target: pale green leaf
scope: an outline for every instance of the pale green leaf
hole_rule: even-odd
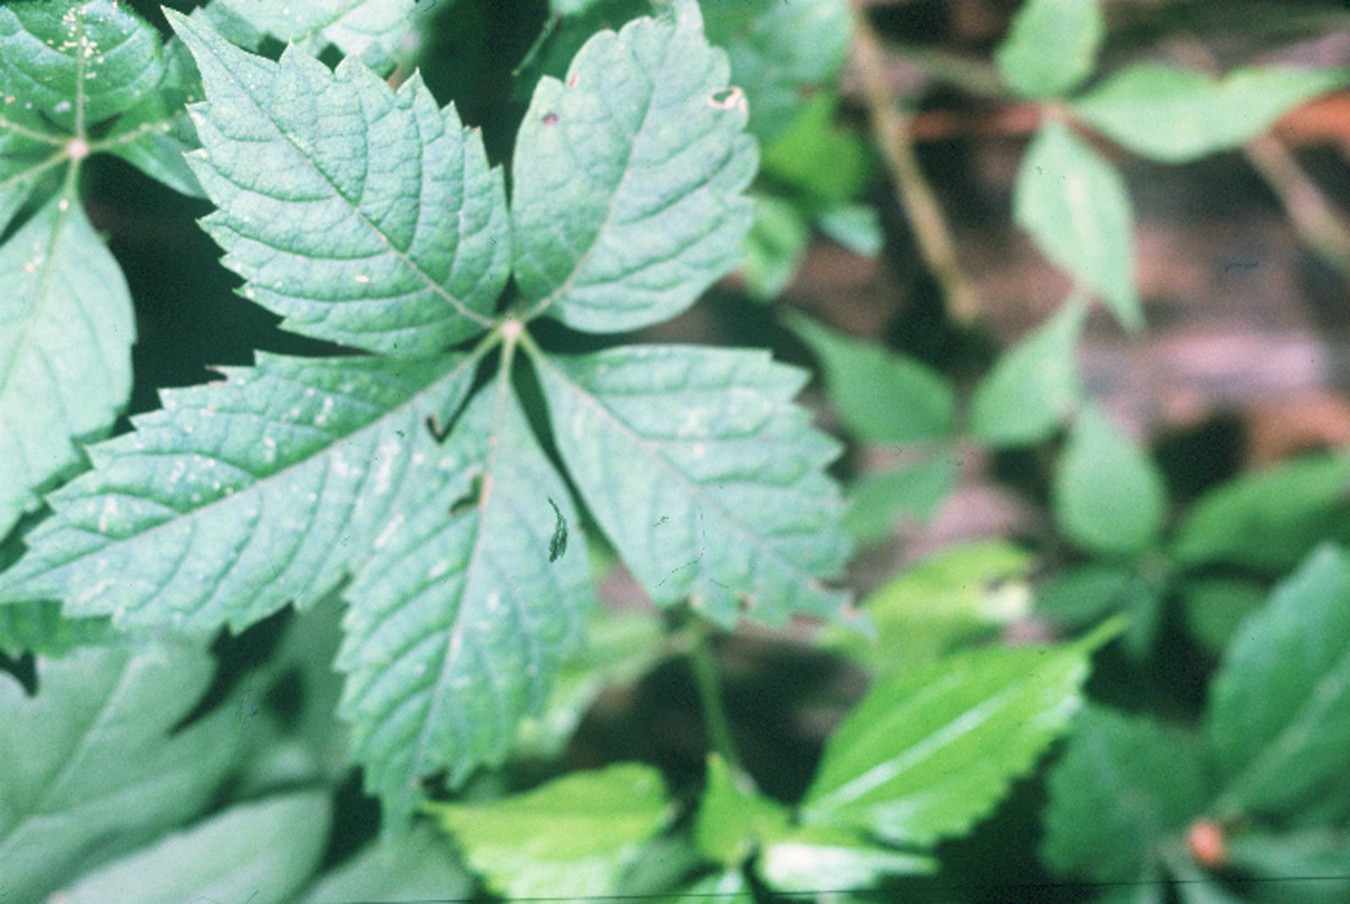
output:
[[[803,212],[790,201],[770,195],[755,195],[755,212],[753,224],[745,239],[745,258],[740,268],[751,297],[766,302],[782,293],[790,284],[806,254],[810,239],[810,226]]]
[[[116,263],[94,231],[79,204],[65,194],[50,200],[0,248],[0,462],[0,535],[5,534],[22,514],[38,506],[38,494],[84,462],[76,443],[108,430],[131,390],[131,346],[136,336],[129,290]]]
[[[499,761],[508,751],[522,716],[540,713],[560,664],[578,648],[594,599],[584,555],[585,542],[566,487],[535,441],[504,376],[493,389],[479,394],[456,423],[438,469],[440,480],[420,488],[426,502],[377,542],[376,553],[345,593],[352,601],[336,666],[348,675],[340,711],[352,726],[352,751],[366,767],[366,782],[396,818],[407,815],[417,802],[417,778],[445,768],[455,784],[481,763]],[[560,518],[576,547],[552,558],[550,539]]]
[[[1134,276],[1133,216],[1124,180],[1111,164],[1060,122],[1052,120],[1042,126],[1022,159],[1014,187],[1014,218],[1018,225],[1027,230],[1046,257],[1088,288],[1100,294],[1119,323],[1130,331],[1142,328],[1144,320]]]
[[[474,891],[474,880],[461,865],[449,844],[425,824],[419,823],[409,831],[383,839],[368,846],[320,878],[301,899],[301,904],[333,904],[337,902],[365,902],[423,904],[434,900],[453,901],[471,901]]]
[[[235,48],[204,26],[169,11],[170,20],[195,57],[203,78],[207,102],[191,109],[203,150],[188,158],[203,188],[219,209],[201,222],[226,252],[224,262],[247,280],[243,295],[286,317],[283,325],[295,332],[385,354],[410,357],[433,353],[485,329],[507,276],[509,240],[501,171],[489,168],[479,135],[465,130],[451,106],[440,111],[416,74],[395,91],[356,59],[345,60],[334,72],[293,46],[275,63]]]
[[[1211,562],[1231,563],[1279,573],[1294,567],[1320,540],[1331,537],[1347,539],[1345,526],[1350,522],[1350,453],[1312,456],[1261,470],[1215,488],[1195,503],[1180,523],[1171,552],[1182,564],[1193,566]]]
[[[875,443],[901,443],[944,438],[952,429],[956,405],[954,390],[941,375],[925,365],[875,344],[861,341],[830,329],[805,316],[791,313],[785,322],[820,359],[828,397],[850,433],[862,440]]]
[[[1070,431],[1059,461],[1052,489],[1052,508],[1058,528],[1075,544],[1094,553],[1127,556],[1140,554],[1158,543],[1167,513],[1167,493],[1162,474],[1147,452],[1118,430],[1096,407],[1089,407],[1080,412]]]
[[[1080,688],[1088,673],[1091,650],[1119,632],[1120,624],[1109,624],[1080,641],[1053,648],[983,648],[947,657],[880,681],[848,715],[827,744],[819,770],[802,803],[801,819],[807,825],[861,830],[893,843],[922,846],[965,833],[996,806],[1015,779],[1030,771],[1047,746],[1064,731],[1081,701]]]
[[[1052,318],[1002,356],[975,390],[971,410],[971,428],[978,439],[995,446],[1028,445],[1048,439],[1082,402],[1083,392],[1077,368],[1077,350],[1086,311],[1082,304],[1069,302]]]
[[[988,635],[1027,613],[1031,597],[1026,582],[1034,558],[1025,550],[1007,542],[990,540],[952,546],[914,563],[870,594],[860,606],[873,626],[873,638],[839,632],[836,646],[854,656],[878,674],[887,675],[934,661],[961,645]]]
[[[743,88],[750,101],[750,130],[762,141],[772,140],[791,124],[801,110],[803,93],[834,82],[842,66],[851,40],[852,24],[846,0],[797,0],[787,3],[776,0],[701,0],[710,40],[727,51],[734,83]]]
[[[161,393],[164,409],[132,419],[137,430],[88,449],[96,468],[47,497],[56,514],[25,537],[30,552],[0,577],[0,601],[61,599],[69,616],[112,615],[119,626],[139,625],[207,632],[227,623],[239,629],[292,602],[304,608],[324,596],[391,536],[403,519],[427,504],[424,487],[449,465],[425,424],[429,415],[446,424],[467,391],[473,362],[455,359],[391,362],[373,358],[302,359],[260,356],[257,368],[224,369],[225,381]]]
[[[471,866],[486,878],[491,888],[510,897],[529,898],[553,896],[563,892],[572,899],[599,896],[615,891],[615,883],[645,841],[666,823],[668,804],[660,773],[649,766],[619,763],[597,771],[574,772],[525,793],[480,803],[428,805],[430,810],[455,837]]]
[[[48,656],[60,656],[73,649],[86,645],[104,643],[114,638],[115,632],[107,618],[69,619],[61,615],[59,603],[52,601],[38,601],[26,603],[0,605],[0,653],[16,658],[27,652]]]
[[[1087,78],[1095,67],[1098,50],[1105,32],[1105,23],[1098,0],[1026,0],[1013,18],[1008,34],[995,53],[995,60],[1006,82],[1019,95],[1034,98],[1062,96]]]
[[[38,660],[39,694],[31,699],[11,676],[0,672],[0,821],[0,901],[36,901],[93,863],[125,851],[192,816],[207,804],[235,759],[237,743],[229,722],[235,715],[221,710],[175,733],[174,729],[194,707],[211,682],[214,661],[206,652],[186,647],[152,647],[139,652],[110,648],[85,648],[58,661]]]
[[[0,115],[47,132],[53,125],[65,134],[84,135],[86,128],[132,108],[146,95],[157,90],[163,75],[159,35],[124,3],[113,0],[83,0],[75,3],[21,2],[0,6],[0,97],[5,99]]]
[[[1300,830],[1279,832],[1261,828],[1231,833],[1226,845],[1231,867],[1245,874],[1278,882],[1295,876],[1306,881],[1297,885],[1287,884],[1292,894],[1312,903],[1343,901],[1350,896],[1350,838],[1345,829],[1327,826]]]
[[[1212,654],[1220,654],[1235,636],[1243,621],[1264,603],[1266,594],[1260,585],[1247,580],[1218,576],[1188,579],[1179,589],[1182,610],[1186,625],[1192,635]]]
[[[1212,685],[1205,721],[1222,788],[1220,809],[1274,815],[1297,810],[1345,778],[1345,751],[1350,748],[1350,556],[1333,546],[1324,546],[1275,589],[1267,605],[1243,622]]]
[[[708,285],[741,262],[740,242],[751,224],[752,206],[740,193],[753,176],[757,157],[753,142],[743,131],[746,115],[743,99],[731,85],[725,56],[705,43],[696,4],[682,4],[666,20],[637,19],[617,33],[605,31],[593,36],[579,52],[563,80],[546,77],[539,82],[517,138],[514,154],[512,211],[515,281],[533,307],[573,327],[594,332],[618,332],[666,320],[688,307]]]
[[[309,791],[233,806],[201,824],[168,836],[154,844],[110,864],[62,888],[53,898],[67,904],[178,904],[185,901],[284,901],[297,891],[321,859],[327,843],[330,806],[326,793]]]
[[[766,840],[781,837],[789,832],[790,814],[785,806],[743,785],[741,778],[718,755],[709,756],[705,785],[694,825],[694,839],[700,851],[708,858],[729,868],[739,866]]]
[[[738,869],[729,869],[704,877],[673,893],[667,898],[662,900],[661,904],[708,904],[710,899],[722,904],[756,904],[756,896],[743,872]]]
[[[836,444],[810,426],[807,412],[792,403],[805,375],[758,352],[677,346],[620,347],[578,358],[536,358],[556,440],[568,471],[596,519],[645,590],[662,606],[687,600],[707,617],[726,625],[743,616],[778,625],[794,614],[835,615],[845,596],[821,583],[839,574],[848,555],[848,541],[839,524],[840,502],[837,488],[822,470],[839,452]]]
[[[819,213],[815,224],[822,233],[845,249],[864,257],[873,258],[879,255],[885,246],[885,235],[877,209],[865,203],[834,205]]]
[[[786,183],[817,202],[838,204],[854,199],[865,189],[870,173],[871,158],[866,143],[857,132],[843,128],[835,122],[839,97],[831,91],[819,91],[799,110],[787,130],[763,149],[762,171],[771,178]],[[752,111],[757,108],[751,95]]]
[[[902,852],[883,847],[852,831],[807,826],[797,828],[766,844],[757,862],[757,871],[767,885],[775,891],[801,895],[812,895],[823,890],[838,891],[867,889],[887,876],[935,873],[939,864],[932,858],[911,852]]]
[[[889,534],[897,520],[922,524],[930,520],[955,487],[958,468],[953,456],[939,454],[912,466],[865,474],[852,482],[847,489],[849,506],[844,516],[844,524],[856,542],[867,542],[881,539]]]
[[[1155,849],[1200,814],[1209,795],[1203,759],[1192,738],[1169,731],[1146,717],[1121,715],[1105,708],[1088,707],[1079,715],[1065,752],[1050,773],[1046,833],[1040,850],[1044,861],[1056,872],[1086,876],[1101,882],[1125,882],[1142,878]]]
[[[4,232],[25,203],[36,193],[43,180],[57,174],[67,159],[60,145],[11,130],[13,125],[5,121],[5,109],[0,106],[0,233]]]
[[[163,52],[165,76],[158,90],[143,97],[140,103],[117,118],[108,134],[99,141],[97,148],[122,158],[146,174],[181,193],[197,197],[203,196],[202,188],[184,156],[199,147],[195,129],[185,106],[203,99],[201,81],[191,54],[181,40],[173,38],[165,46]]]
[[[1305,101],[1345,84],[1345,72],[1276,66],[1238,69],[1219,81],[1199,72],[1158,63],[1142,63],[1122,70],[1073,102],[1073,109],[1085,121],[1120,144],[1146,156],[1168,163],[1179,163],[1239,147],[1268,129],[1280,116]]]
[[[409,26],[418,0],[297,0],[287,3],[274,0],[214,0],[211,4],[284,42],[294,44],[317,56],[326,44],[332,44],[349,56],[364,56],[373,64],[383,63],[392,57]]]

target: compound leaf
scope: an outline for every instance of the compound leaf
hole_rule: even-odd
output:
[[[801,816],[805,825],[859,830],[898,844],[928,846],[942,838],[963,834],[1000,801],[1014,779],[1029,771],[1045,748],[1065,729],[1081,701],[1080,688],[1087,675],[1091,651],[1120,631],[1121,623],[1110,623],[1079,641],[1054,648],[984,648],[950,656],[880,681],[850,713],[827,744],[821,765],[802,803]]]
[[[321,859],[327,841],[331,806],[324,791],[304,791],[234,806],[203,823],[173,834],[102,868],[61,889],[52,899],[71,904],[175,904],[185,901],[285,901],[298,890]]]
[[[1157,63],[1143,63],[1118,72],[1073,103],[1073,110],[1088,123],[1122,145],[1148,157],[1168,163],[1179,163],[1241,146],[1270,127],[1284,113],[1307,100],[1346,83],[1345,72],[1277,66],[1239,69],[1218,81],[1202,73]]]
[[[64,194],[49,201],[0,248],[0,462],[0,536],[4,535],[21,515],[38,507],[38,493],[83,460],[74,442],[106,430],[125,403],[131,388],[130,348],[136,335],[129,290],[119,269],[76,202]]]
[[[92,862],[130,848],[189,817],[205,806],[235,760],[234,744],[221,742],[233,733],[222,721],[235,717],[225,710],[173,732],[211,683],[213,658],[200,649],[164,646],[134,652],[124,649],[89,647],[71,653],[61,660],[39,660],[39,693],[31,699],[9,675],[0,674],[0,812],[0,900],[41,901],[56,883],[76,874]]]
[[[1014,188],[1014,216],[1017,224],[1028,231],[1045,256],[1084,285],[1099,293],[1115,317],[1126,329],[1136,330],[1143,326],[1143,315],[1134,278],[1133,228],[1131,206],[1122,177],[1105,159],[1058,121],[1049,121],[1040,129],[1021,162]]]
[[[422,485],[446,465],[424,422],[431,415],[446,423],[467,391],[472,367],[462,359],[391,361],[371,358],[307,359],[260,356],[257,367],[225,369],[226,382],[161,393],[163,409],[132,419],[137,430],[88,449],[96,468],[47,497],[56,513],[26,537],[29,553],[0,577],[0,601],[61,599],[67,616],[112,615],[118,626],[141,625],[205,632],[227,623],[239,629],[292,601],[303,607],[321,598],[395,529],[400,518],[425,503]]]
[[[706,44],[696,3],[680,3],[667,20],[637,19],[619,31],[597,33],[580,50],[563,81],[546,77],[539,82],[519,133],[514,154],[512,217],[515,281],[537,310],[576,328],[594,332],[621,332],[665,320],[688,307],[707,286],[741,262],[741,241],[752,223],[753,205],[740,194],[754,174],[757,156],[752,139],[743,133],[746,114],[739,89],[730,89],[726,56]]]
[[[1272,593],[1269,603],[1244,621],[1213,683],[1205,724],[1221,780],[1220,808],[1271,814],[1286,813],[1311,802],[1332,783],[1344,780],[1344,752],[1350,744],[1350,556],[1330,544],[1319,549]]]
[[[306,0],[302,2],[278,3],[273,0],[212,0],[210,15],[226,14],[241,18],[254,28],[269,33],[278,40],[296,45],[317,56],[326,44],[332,44],[349,56],[364,56],[374,65],[389,60],[409,26],[417,0]]]
[[[1079,715],[1065,753],[1050,773],[1046,833],[1041,852],[1046,863],[1057,872],[1083,875],[1102,882],[1128,882],[1144,877],[1150,856],[1166,837],[1200,814],[1208,795],[1204,764],[1197,745],[1166,731],[1148,718],[1122,715],[1101,707],[1088,707]]]
[[[447,768],[452,782],[459,782],[473,767],[502,758],[513,740],[521,717],[541,711],[562,661],[578,647],[594,599],[580,535],[574,551],[549,559],[550,537],[560,516],[575,533],[578,519],[565,486],[539,448],[507,383],[478,395],[456,425],[447,444],[440,486],[424,487],[427,503],[381,546],[346,594],[354,601],[344,624],[346,636],[336,664],[348,677],[339,713],[353,723],[352,750],[366,766],[367,787],[379,793],[395,818],[408,815],[417,801],[417,778]]]
[[[995,60],[1009,86],[1020,95],[1033,98],[1060,96],[1076,86],[1091,74],[1106,29],[1099,0],[1027,0],[1013,18],[1008,35],[995,53]]]
[[[385,354],[411,357],[435,353],[484,329],[506,279],[509,242],[501,171],[489,168],[479,135],[465,131],[452,107],[440,110],[416,74],[395,91],[357,59],[348,58],[333,71],[293,46],[276,63],[238,49],[205,26],[169,11],[170,21],[194,55],[203,78],[207,102],[191,108],[203,150],[189,156],[195,174],[218,209],[201,222],[227,253],[223,261],[247,280],[243,295],[286,317],[284,325],[295,332]]]
[[[839,452],[836,444],[809,426],[807,413],[790,401],[804,381],[804,373],[773,362],[763,353],[678,346],[618,347],[579,358],[537,358],[556,440],[565,463],[586,504],[646,591],[661,605],[687,600],[711,619],[727,625],[744,613],[769,623],[781,623],[794,613],[828,616],[838,613],[844,597],[820,583],[841,571],[850,545],[839,524],[840,499],[823,469]]]
[[[599,770],[572,773],[523,794],[474,804],[442,804],[429,807],[447,830],[454,834],[472,867],[485,877],[493,889],[512,898],[527,899],[555,895],[563,888],[568,896],[585,899],[613,892],[624,867],[632,861],[643,842],[666,822],[668,805],[661,774],[650,766],[622,762]]]

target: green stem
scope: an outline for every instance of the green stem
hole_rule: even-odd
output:
[[[732,737],[729,721],[726,714],[721,677],[716,664],[711,644],[711,627],[694,615],[689,624],[691,641],[688,653],[696,684],[705,723],[713,749],[736,774],[749,780],[749,774],[742,765]]]

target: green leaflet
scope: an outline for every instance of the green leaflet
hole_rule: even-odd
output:
[[[130,295],[121,273],[77,203],[64,194],[49,201],[0,248],[0,462],[0,536],[4,535],[22,514],[38,506],[37,493],[83,461],[73,441],[104,431],[123,405],[131,386],[130,348],[136,337]]]
[[[29,555],[0,576],[0,601],[63,599],[67,616],[112,615],[118,625],[170,625],[188,631],[209,632],[225,622],[241,628],[291,602],[304,606],[322,597],[407,515],[425,503],[422,486],[446,465],[424,422],[431,415],[446,423],[467,390],[472,364],[461,359],[409,362],[374,359],[302,359],[260,356],[257,368],[226,369],[227,382],[161,393],[164,409],[134,419],[137,431],[89,448],[94,469],[47,497],[56,514],[28,535]]]
[[[398,42],[406,31],[417,0],[309,0],[293,3],[280,3],[273,0],[211,0],[212,16],[219,16],[221,11],[243,19],[253,27],[269,33],[278,40],[299,46],[315,56],[330,42],[348,56],[364,56],[374,64],[387,60],[397,48]]]
[[[192,816],[205,806],[235,760],[235,744],[221,742],[236,735],[226,722],[235,716],[224,709],[170,736],[173,728],[192,710],[212,679],[213,660],[206,652],[193,648],[165,646],[133,652],[112,648],[84,648],[58,661],[39,660],[40,695],[31,699],[9,675],[0,673],[0,825],[0,899],[18,901],[43,900],[55,887],[99,859],[117,854]]]
[[[836,615],[845,596],[822,585],[820,578],[838,575],[848,554],[848,540],[838,525],[841,506],[836,488],[821,471],[838,453],[837,445],[810,427],[807,413],[790,402],[805,379],[800,371],[773,363],[764,353],[677,346],[616,347],[584,358],[535,357],[561,455],[587,506],[647,592],[661,605],[687,600],[708,618],[729,625],[744,613],[769,624],[781,623],[794,613]]]
[[[1014,16],[1008,35],[995,54],[996,62],[1005,79],[1015,92],[1025,97],[1042,98],[1063,95],[1085,79],[1093,70],[1105,27],[1099,0],[1027,0]]]
[[[786,835],[790,829],[790,814],[788,808],[750,788],[743,787],[735,771],[716,755],[711,755],[708,760],[705,786],[701,795],[694,827],[694,840],[699,850],[704,856],[729,868],[738,867],[765,842]]]
[[[643,841],[666,822],[668,803],[660,773],[648,766],[624,762],[598,770],[572,773],[522,794],[474,804],[440,804],[427,807],[456,838],[470,863],[497,892],[513,898],[536,898],[555,895],[564,890],[569,898],[586,899],[611,893],[624,867],[632,861]]]
[[[1014,216],[1018,225],[1027,230],[1047,258],[1100,295],[1119,323],[1128,330],[1138,330],[1145,324],[1134,277],[1133,216],[1123,178],[1107,161],[1059,121],[1049,120],[1040,128],[1021,162],[1014,188]]]
[[[521,717],[539,712],[562,661],[578,647],[594,599],[579,535],[573,552],[549,561],[549,540],[556,520],[551,498],[571,525],[578,521],[566,488],[535,442],[507,382],[477,395],[454,429],[447,445],[440,485],[426,488],[427,502],[383,542],[346,594],[355,602],[345,622],[346,638],[336,663],[349,677],[339,712],[353,724],[352,750],[367,767],[367,784],[397,817],[411,812],[417,798],[416,778],[448,767],[452,782],[459,782],[474,765],[500,760],[512,744]]]
[[[752,206],[740,193],[754,174],[757,157],[753,141],[742,132],[747,117],[739,90],[731,88],[725,56],[704,42],[696,4],[686,3],[664,20],[638,19],[618,33],[600,32],[585,44],[562,81],[546,77],[539,82],[519,133],[513,163],[512,229],[513,261],[517,285],[534,307],[572,327],[595,332],[619,332],[663,321],[687,308],[707,286],[741,262],[740,242],[751,224]]]
[[[247,280],[243,295],[286,317],[284,325],[295,332],[375,352],[406,357],[430,354],[484,330],[507,277],[508,234],[501,171],[489,168],[479,136],[464,130],[451,106],[440,111],[416,75],[394,91],[356,59],[345,60],[334,72],[293,47],[276,63],[241,51],[208,29],[172,12],[169,19],[197,59],[209,101],[192,109],[203,151],[188,158],[206,193],[218,207],[202,224],[226,252],[225,263]]]
[[[1239,147],[1269,128],[1282,114],[1309,99],[1346,83],[1345,72],[1273,66],[1235,70],[1219,81],[1205,74],[1156,63],[1144,63],[1124,69],[1072,103],[1074,111],[1092,126],[1119,143],[1143,155],[1169,163],[1179,163]]]
[[[341,901],[393,902],[397,901],[470,900],[474,893],[474,880],[458,862],[453,849],[443,836],[425,823],[417,823],[407,834],[383,839],[368,846],[321,877],[301,899],[301,904],[330,904]]]
[[[230,807],[204,823],[165,837],[156,843],[108,865],[59,890],[53,898],[68,904],[177,904],[184,901],[286,901],[297,891],[324,855],[331,806],[326,792],[303,791]]]

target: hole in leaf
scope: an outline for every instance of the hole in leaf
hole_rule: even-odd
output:
[[[720,109],[725,110],[744,105],[744,92],[739,86],[733,86],[715,91],[709,96],[708,101],[711,106]]]
[[[542,117],[542,121],[544,125],[549,126],[555,125],[559,120],[558,114],[553,112],[549,112]]]

